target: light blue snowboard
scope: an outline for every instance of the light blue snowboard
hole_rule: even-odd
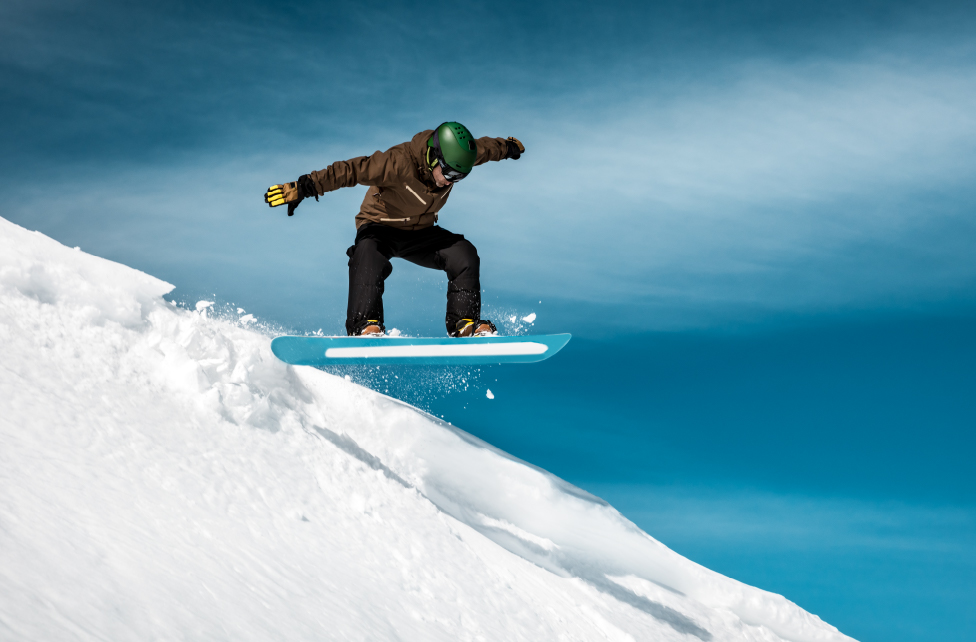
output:
[[[283,336],[275,338],[271,345],[273,353],[284,362],[294,365],[324,366],[369,364],[374,365],[476,365],[510,363],[531,363],[548,359],[565,346],[571,338],[569,334],[506,337],[432,338],[382,337],[378,338],[354,337],[315,337]]]

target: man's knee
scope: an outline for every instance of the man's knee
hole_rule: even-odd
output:
[[[378,242],[374,239],[370,238],[366,238],[359,241],[354,245],[348,248],[346,253],[350,260],[350,264],[354,262],[362,262],[374,259],[377,255],[381,255]]]
[[[366,238],[361,240],[347,250],[348,264],[351,271],[365,275],[378,276],[385,280],[392,270],[392,265],[382,251],[377,240],[370,238]]]
[[[444,260],[444,269],[448,274],[449,278],[453,279],[458,275],[464,273],[476,275],[480,272],[480,258],[474,245],[465,238],[444,250],[440,253]]]

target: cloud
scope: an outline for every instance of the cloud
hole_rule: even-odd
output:
[[[767,61],[739,62],[699,82],[680,86],[664,96],[652,89],[631,100],[584,112],[569,105],[528,131],[544,132],[530,141],[522,171],[505,176],[515,187],[493,179],[468,200],[469,206],[491,222],[478,230],[509,246],[521,272],[542,252],[546,258],[533,271],[546,280],[573,278],[573,295],[589,301],[606,301],[628,296],[658,307],[681,307],[688,311],[682,323],[714,306],[754,308],[754,312],[830,310],[911,305],[963,297],[976,279],[976,265],[969,256],[976,239],[976,163],[976,66],[908,62],[900,58],[774,64]],[[498,208],[491,190],[504,192],[508,207]]]
[[[781,550],[868,550],[875,554],[894,551],[956,555],[972,560],[972,551],[967,541],[976,528],[976,514],[967,506],[926,506],[894,501],[882,502],[843,498],[827,498],[730,489],[670,488],[635,485],[607,485],[593,491],[610,498],[643,528],[666,542],[692,539],[697,543],[709,542],[714,546],[760,549],[771,547]]]

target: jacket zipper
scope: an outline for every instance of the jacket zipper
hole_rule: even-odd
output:
[[[427,206],[427,202],[408,185],[404,183],[404,185],[408,191],[416,197],[423,205]]]

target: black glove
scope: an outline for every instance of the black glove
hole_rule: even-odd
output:
[[[297,181],[284,184],[271,186],[266,192],[264,198],[270,207],[275,207],[288,203],[288,216],[292,216],[296,208],[304,198],[314,197],[317,202],[319,198],[315,185],[310,176],[306,174],[301,176]]]
[[[517,139],[513,137],[509,137],[506,141],[508,148],[508,152],[506,158],[513,159],[519,159],[521,155],[525,150],[524,145]]]

